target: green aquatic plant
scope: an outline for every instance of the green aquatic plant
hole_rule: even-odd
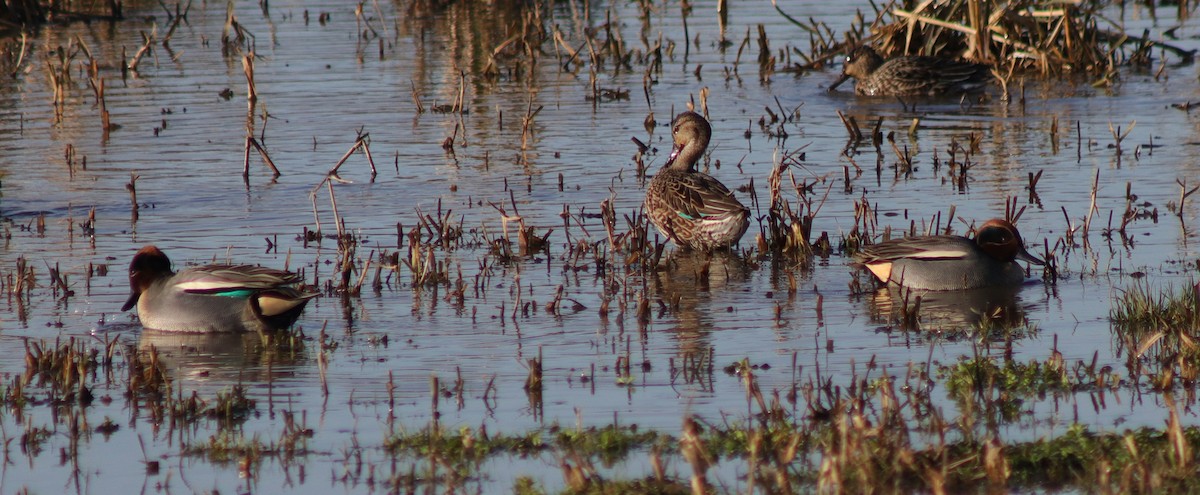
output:
[[[979,393],[985,388],[993,388],[1005,393],[1021,396],[1033,396],[1055,391],[1070,391],[1072,384],[1060,359],[1053,359],[1043,362],[1034,360],[1024,363],[1009,359],[998,365],[992,358],[979,356],[962,360],[954,365],[939,368],[939,378],[945,380],[945,385],[951,395],[960,397]]]
[[[1124,290],[1116,300],[1110,312],[1116,348],[1127,356],[1125,363],[1130,376],[1148,378],[1156,390],[1171,390],[1178,378],[1185,386],[1194,386],[1200,378],[1200,348],[1196,341],[1200,327],[1200,296],[1192,286],[1182,290],[1171,287],[1156,289],[1143,282]]]
[[[1195,330],[1200,322],[1200,300],[1194,290],[1181,291],[1172,287],[1156,290],[1147,283],[1136,283],[1131,287],[1121,292],[1110,311],[1110,318],[1120,332],[1143,334],[1160,330],[1174,331]]]
[[[612,425],[597,428],[593,427],[580,429],[560,429],[553,437],[556,446],[579,454],[598,457],[607,465],[612,465],[627,457],[632,450],[644,449],[666,437],[655,430],[641,430],[635,425],[624,427]]]

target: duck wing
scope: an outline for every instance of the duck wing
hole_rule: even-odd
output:
[[[964,237],[951,235],[937,235],[895,239],[861,248],[856,257],[859,262],[865,264],[888,262],[904,259],[935,260],[948,260],[968,258],[973,255],[975,248],[974,242]]]
[[[172,285],[185,292],[195,294],[234,295],[239,292],[247,293],[257,291],[279,289],[302,282],[300,275],[286,271],[251,265],[207,265],[188,269],[176,275]]]
[[[969,62],[923,56],[911,56],[891,60],[879,69],[878,78],[887,81],[896,94],[921,94],[936,95],[946,92],[968,92],[981,88],[986,85],[991,76],[989,68],[985,65]]]
[[[690,220],[698,220],[722,217],[732,214],[742,214],[748,211],[736,198],[728,188],[716,179],[706,174],[696,172],[687,174],[672,182],[670,188],[670,193],[663,195],[663,199],[677,215]]]

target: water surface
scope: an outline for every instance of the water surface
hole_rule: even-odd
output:
[[[695,276],[704,260],[680,254],[674,269],[647,278],[622,274],[608,314],[600,314],[607,279],[569,259],[570,245],[607,242],[597,212],[610,200],[619,216],[635,214],[643,197],[632,137],[652,146],[643,158],[651,171],[666,161],[670,118],[705,91],[715,134],[708,168],[748,203],[751,184],[759,200],[754,216],[766,215],[767,179],[775,163],[802,149],[805,157],[789,169],[796,182],[816,183],[809,197],[821,205],[812,229],[838,245],[853,227],[855,201],[874,208],[879,232],[927,231],[936,219],[959,233],[1002,213],[1009,197],[1026,208],[1018,226],[1031,248],[1053,247],[1061,277],[1046,286],[1035,267],[1030,282],[1008,298],[1010,316],[1034,329],[1012,343],[1016,359],[1047,359],[1053,344],[1069,362],[1092,360],[1124,369],[1108,318],[1114,296],[1140,279],[1155,287],[1182,286],[1195,278],[1197,205],[1189,198],[1176,218],[1181,179],[1195,186],[1197,116],[1171,107],[1200,95],[1194,66],[1169,63],[1161,76],[1127,71],[1111,89],[1027,80],[1024,102],[924,102],[915,106],[827,91],[838,69],[800,75],[757,70],[757,25],[764,25],[773,52],[807,48],[806,37],[765,3],[733,5],[726,34],[734,45],[721,49],[714,2],[694,2],[685,32],[678,3],[663,3],[645,20],[634,3],[556,3],[546,27],[557,27],[573,48],[608,17],[629,48],[644,54],[642,40],[674,46],[659,73],[639,64],[596,67],[596,87],[628,92],[628,99],[591,101],[591,64],[577,61],[565,71],[551,32],[535,62],[504,52],[495,79],[486,76],[489,59],[521,21],[521,13],[495,6],[416,8],[404,2],[364,6],[378,34],[361,38],[352,3],[273,2],[268,13],[251,4],[235,5],[236,19],[251,33],[259,104],[249,115],[241,55],[222,55],[223,4],[195,5],[166,48],[158,45],[135,72],[121,76],[122,55],[142,46],[140,31],[165,33],[167,20],[157,6],[133,12],[125,22],[52,26],[36,32],[16,78],[0,78],[0,216],[5,230],[0,272],[8,276],[22,258],[37,271],[39,284],[26,299],[9,294],[0,321],[0,370],[8,381],[25,371],[25,340],[108,340],[159,350],[180,393],[209,397],[242,384],[258,405],[240,432],[278,439],[290,413],[315,431],[298,466],[268,459],[245,479],[236,465],[180,454],[186,444],[207,442],[219,426],[210,422],[175,430],[125,408],[120,381],[100,381],[99,401],[81,412],[92,427],[108,418],[121,428],[71,445],[68,423],[40,406],[1,420],[6,441],[42,425],[51,432],[41,451],[15,455],[0,479],[4,491],[104,493],[135,486],[182,485],[193,491],[371,491],[361,478],[344,475],[351,457],[388,472],[410,470],[391,464],[380,443],[391,429],[418,430],[432,421],[431,376],[448,388],[461,375],[464,401],[441,398],[435,414],[442,425],[520,432],[548,425],[637,424],[674,434],[687,413],[717,421],[750,412],[740,380],[720,369],[743,358],[756,365],[763,390],[783,390],[818,375],[846,379],[873,359],[881,373],[903,376],[911,363],[949,363],[988,349],[973,338],[940,338],[971,325],[970,304],[950,300],[941,319],[931,310],[923,332],[905,332],[888,316],[889,294],[852,290],[853,271],[838,251],[806,267],[779,260],[716,261],[705,279]],[[240,337],[165,336],[142,330],[134,316],[118,312],[128,293],[125,268],[136,249],[151,242],[166,250],[177,266],[228,260],[304,271],[310,280],[328,280],[339,257],[335,239],[304,242],[304,229],[335,232],[332,202],[322,180],[362,132],[368,134],[377,177],[362,154],[350,156],[333,188],[339,217],[357,238],[360,264],[382,250],[407,252],[396,234],[441,211],[464,230],[464,245],[435,251],[469,287],[460,305],[445,287],[415,287],[405,268],[358,296],[316,298],[297,324],[308,337],[328,336],[295,353],[271,353]],[[1163,423],[1166,413],[1156,397],[1110,401],[1101,409],[1082,394],[1029,402],[1029,414],[1003,430],[1009,442],[1055,435],[1074,421],[1105,430]],[[82,39],[98,62],[114,129],[106,134],[78,52],[73,59],[61,117],[56,115],[47,66]],[[475,483],[481,491],[507,490],[516,476],[531,475],[552,488],[563,483],[552,457],[490,460]],[[549,252],[502,262],[487,247],[504,229],[495,204],[549,236]],[[889,133],[914,156],[912,173],[899,173],[891,144],[849,146],[838,110]],[[788,12],[845,27],[860,6],[799,2]],[[531,404],[523,389],[528,359],[544,358],[545,389],[541,408]],[[956,184],[946,163],[952,145],[978,142],[966,180]],[[252,151],[248,181],[241,176],[247,134],[259,139],[283,174],[275,179]],[[710,354],[714,369],[693,381],[677,371],[684,358]],[[1131,33],[1176,24],[1132,9],[1124,17]],[[1128,204],[1158,217],[1133,221],[1124,236],[1100,232],[1118,226]],[[50,266],[67,275],[75,295],[61,299],[48,285]],[[544,307],[560,289],[583,308],[550,315]],[[1100,176],[1089,237],[1066,234],[1089,214],[1095,176]],[[1175,44],[1197,49],[1194,22],[1184,21]],[[761,127],[768,109],[799,116],[787,123]],[[462,91],[466,114],[434,113],[433,106],[453,104]],[[648,322],[638,322],[635,305],[643,294],[653,303]],[[631,381],[616,374],[623,359],[637,364]],[[1111,129],[1130,130],[1118,154]],[[538,107],[522,146],[522,117]],[[136,175],[137,218],[126,186]],[[141,460],[161,460],[161,471],[148,474]],[[94,236],[80,226],[95,209]],[[87,279],[86,270],[101,264],[108,274]],[[1043,173],[1032,199],[1027,176]],[[642,125],[650,111],[659,125],[651,132]],[[79,453],[62,462],[58,451],[69,446]],[[643,466],[614,467],[634,477]],[[758,224],[741,243],[751,248]]]

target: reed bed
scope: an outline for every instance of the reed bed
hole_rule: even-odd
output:
[[[839,54],[865,44],[873,45],[885,58],[900,55],[932,55],[966,59],[991,65],[994,73],[1005,87],[1014,74],[1044,78],[1085,78],[1097,85],[1107,85],[1117,78],[1119,67],[1149,67],[1153,60],[1152,53],[1162,53],[1164,65],[1168,54],[1174,64],[1190,63],[1195,53],[1149,37],[1149,33],[1128,33],[1105,17],[1104,10],[1110,8],[1110,2],[1097,1],[1063,4],[1050,4],[1028,0],[1000,4],[979,0],[953,0],[945,2],[897,1],[875,5],[873,16],[861,16],[854,25],[840,32],[816,20],[804,22],[787,15],[782,5],[776,4],[777,10],[810,36],[808,53],[798,53],[804,60],[789,69],[804,71],[823,67]],[[1188,12],[1187,2],[1181,2],[1180,12]]]

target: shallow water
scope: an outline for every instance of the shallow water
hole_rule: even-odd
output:
[[[27,300],[9,294],[0,321],[0,370],[6,383],[24,371],[24,340],[113,340],[158,349],[179,391],[209,397],[243,383],[258,406],[241,431],[270,440],[279,437],[285,411],[301,416],[314,433],[300,467],[268,459],[248,478],[240,478],[236,462],[222,463],[179,454],[183,445],[206,442],[218,427],[207,422],[180,431],[157,425],[124,406],[121,383],[99,385],[85,419],[94,426],[108,417],[121,428],[70,446],[68,429],[43,407],[0,419],[6,441],[32,425],[52,430],[41,452],[13,456],[0,479],[2,491],[106,493],[117,487],[180,485],[191,491],[325,493],[376,489],[343,474],[354,455],[391,470],[380,442],[391,427],[416,431],[432,421],[431,375],[448,388],[461,373],[464,402],[442,397],[435,412],[441,424],[520,433],[546,424],[636,424],[676,433],[686,413],[714,420],[749,413],[741,379],[720,369],[744,358],[757,365],[762,390],[784,390],[817,374],[846,378],[872,360],[885,372],[902,377],[910,363],[949,362],[981,351],[971,338],[940,338],[973,317],[952,299],[925,332],[905,332],[883,316],[893,297],[851,290],[852,270],[837,252],[808,268],[718,260],[707,277],[696,277],[702,259],[680,254],[675,269],[648,280],[626,277],[619,291],[633,296],[600,315],[605,280],[564,260],[573,242],[606,243],[605,228],[594,215],[610,197],[619,216],[634,214],[643,199],[631,136],[656,148],[644,158],[652,171],[666,160],[669,118],[706,89],[714,134],[710,171],[747,201],[751,181],[765,216],[767,176],[782,155],[802,149],[806,158],[791,169],[796,181],[816,182],[814,234],[827,233],[836,247],[854,225],[854,201],[868,201],[878,214],[879,231],[924,230],[954,209],[954,232],[1002,214],[1007,197],[1027,208],[1018,224],[1029,247],[1056,246],[1090,211],[1093,177],[1100,175],[1089,247],[1056,248],[1060,278],[1050,287],[1034,276],[1005,305],[1014,321],[1028,320],[1037,331],[1013,343],[1018,360],[1046,359],[1053,344],[1069,362],[1093,359],[1124,370],[1108,318],[1114,295],[1141,280],[1160,288],[1193,282],[1200,206],[1190,198],[1175,218],[1181,179],[1195,185],[1197,115],[1169,107],[1200,96],[1194,65],[1168,65],[1162,78],[1126,71],[1115,89],[1027,82],[1025,102],[921,102],[909,109],[897,101],[825,92],[837,72],[758,75],[755,27],[763,23],[775,52],[807,39],[766,4],[731,6],[728,49],[719,50],[714,2],[698,1],[684,31],[677,4],[665,4],[646,22],[648,39],[677,44],[644,101],[644,66],[599,71],[596,85],[630,92],[628,100],[591,102],[588,68],[560,71],[552,37],[536,65],[503,62],[496,83],[481,77],[490,55],[521,17],[500,7],[412,13],[403,1],[369,12],[380,37],[360,42],[352,3],[275,2],[266,14],[253,5],[237,5],[237,20],[255,35],[255,75],[260,105],[249,118],[240,56],[221,56],[224,5],[196,5],[165,50],[160,44],[134,74],[121,78],[121,49],[136,52],[142,31],[165,33],[165,16],[153,6],[114,27],[96,23],[46,28],[35,34],[17,78],[0,78],[0,214],[5,230],[0,272],[7,275],[22,257],[38,272],[40,285]],[[165,336],[142,330],[133,316],[118,311],[128,292],[125,268],[136,248],[152,242],[165,250],[177,265],[229,260],[304,271],[310,280],[328,280],[338,256],[337,241],[303,242],[304,229],[335,231],[325,176],[361,132],[369,133],[376,178],[361,153],[348,158],[334,187],[338,214],[360,241],[358,257],[398,248],[397,225],[411,230],[421,215],[448,211],[475,244],[436,252],[472,289],[458,306],[444,288],[414,288],[406,269],[358,297],[315,299],[297,324],[309,338],[324,332],[337,347],[322,351],[314,341],[295,354],[275,354],[239,337]],[[1103,430],[1162,425],[1166,414],[1156,396],[1114,399],[1098,410],[1082,392],[1068,402],[1030,401],[1028,415],[1002,432],[1012,441],[1053,435],[1075,421]],[[47,66],[52,49],[82,39],[100,63],[111,119],[121,127],[106,134],[77,55],[61,119],[55,117]],[[556,4],[553,21],[576,48],[579,30],[611,15],[629,48],[641,46],[636,4]],[[550,236],[549,253],[501,263],[484,244],[504,230],[493,203]],[[504,490],[525,473],[554,488],[562,482],[552,458],[489,460],[473,484],[482,491]],[[876,120],[916,157],[911,175],[895,173],[896,153],[861,143],[850,159],[839,109],[869,128]],[[786,8],[792,14],[846,27],[855,10],[870,7],[803,2]],[[965,188],[952,183],[945,161],[952,142],[965,143],[980,135]],[[1126,183],[1140,208],[1159,215],[1130,224],[1127,242],[1100,234],[1126,210]],[[543,407],[532,406],[523,389],[528,358],[544,357],[545,387]],[[241,175],[247,132],[259,138],[284,174],[275,179],[252,151],[248,182]],[[777,140],[758,127],[766,108],[800,113]],[[456,100],[465,70],[465,116],[418,112],[413,91],[427,108]],[[674,369],[687,358],[710,353],[714,369],[692,381]],[[1174,23],[1131,10],[1125,18],[1130,33]],[[75,295],[60,300],[45,276],[55,266],[68,276]],[[585,309],[548,314],[544,307],[560,288]],[[1184,21],[1175,45],[1200,49],[1194,21]],[[641,290],[654,302],[645,326],[634,315]],[[618,360],[635,363],[632,383],[619,383]],[[522,150],[522,117],[541,106]],[[1030,200],[1026,176],[1042,171],[1037,201]],[[1110,127],[1132,128],[1117,155]],[[136,220],[126,185],[137,174]],[[107,265],[107,275],[86,279],[88,265]],[[94,237],[79,227],[95,208]],[[142,460],[162,460],[160,472],[147,474]],[[642,125],[649,109],[659,124],[651,134]],[[1060,127],[1056,150],[1049,134],[1054,118]],[[74,462],[59,458],[63,448],[78,449]],[[852,183],[847,192],[842,167],[851,167]],[[739,63],[736,48],[752,32]],[[789,296],[788,272],[799,281]],[[613,468],[634,475],[645,467]],[[741,243],[750,248],[757,225]],[[454,154],[441,147],[453,135]],[[533,300],[528,314],[513,309]]]

